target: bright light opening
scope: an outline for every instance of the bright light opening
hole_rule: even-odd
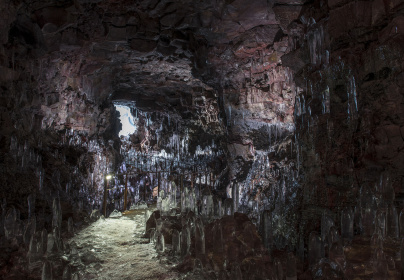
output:
[[[127,106],[119,105],[115,105],[116,110],[120,112],[120,119],[122,126],[122,130],[119,132],[119,136],[127,136],[135,132],[137,129],[135,124],[135,120],[133,116],[130,111],[130,108]]]
[[[110,180],[112,177],[112,175],[107,175],[106,178],[108,180]]]

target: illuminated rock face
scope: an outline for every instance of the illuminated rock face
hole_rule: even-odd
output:
[[[402,1],[368,1],[356,2],[340,0],[316,1],[293,0],[219,1],[80,1],[37,1],[33,3],[3,1],[0,5],[5,17],[0,22],[0,173],[2,216],[0,235],[16,246],[21,237],[27,247],[30,242],[42,244],[28,225],[35,219],[37,232],[45,229],[53,234],[53,200],[58,198],[57,213],[59,230],[67,230],[68,219],[81,220],[95,208],[103,212],[104,185],[107,189],[107,215],[115,209],[123,210],[124,184],[129,190],[128,208],[152,197],[152,189],[158,194],[157,184],[166,191],[177,190],[172,201],[183,202],[195,211],[203,206],[202,197],[213,198],[213,216],[243,212],[259,227],[267,249],[297,248],[296,255],[301,256],[308,247],[312,231],[319,233],[322,217],[325,212],[331,216],[344,241],[351,242],[357,232],[369,237],[383,235],[395,238],[400,235],[402,201],[404,110],[401,100],[403,91],[403,34]],[[136,131],[128,137],[120,137],[121,126],[117,106],[129,106]],[[156,172],[127,179],[119,174],[130,171],[129,161],[142,171],[147,170]],[[311,270],[334,269],[330,274],[339,275],[330,262],[324,260],[313,265]],[[340,246],[327,242],[328,250],[334,245],[333,257],[341,262]],[[385,267],[383,250],[373,259]],[[186,185],[189,197],[182,199],[181,181]],[[106,181],[105,176],[112,173],[117,175]],[[155,174],[171,168],[172,173]],[[48,278],[48,263],[43,269]],[[158,160],[143,154],[160,156]],[[37,250],[31,249],[36,260]]]

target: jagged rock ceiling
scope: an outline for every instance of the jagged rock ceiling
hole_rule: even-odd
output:
[[[38,76],[38,93],[46,96],[46,104],[39,107],[43,127],[70,128],[91,133],[108,133],[108,116],[101,125],[99,115],[106,111],[97,107],[107,101],[131,104],[143,112],[158,113],[154,118],[156,125],[163,122],[162,116],[170,116],[185,127],[193,124],[195,134],[199,134],[201,126],[204,132],[213,135],[228,135],[229,143],[223,142],[236,158],[240,156],[243,162],[250,161],[254,155],[254,144],[258,150],[266,150],[271,141],[273,126],[276,134],[293,132],[293,104],[297,89],[294,84],[292,72],[281,64],[281,57],[289,51],[288,24],[297,18],[303,6],[303,1],[269,1],[262,0],[250,2],[240,1],[205,1],[197,3],[193,1],[41,1],[25,4],[11,12],[17,19],[4,22],[4,27],[9,30],[9,36],[2,41],[7,44],[9,57],[17,59],[9,62],[4,79],[15,79],[22,71]],[[236,174],[241,167],[237,165],[231,173]],[[253,136],[257,131],[261,131],[260,137]],[[193,149],[200,144],[195,139]],[[90,109],[82,103],[92,104]]]
[[[170,106],[179,112],[187,106],[192,106],[192,95],[200,95],[212,91],[211,85],[217,89],[221,86],[236,90],[235,94],[240,94],[238,90],[263,90],[263,94],[269,91],[274,79],[265,72],[273,70],[286,71],[275,67],[280,64],[280,58],[287,50],[286,25],[297,17],[303,3],[294,1],[290,2],[281,1],[270,3],[266,1],[195,2],[191,1],[140,1],[135,3],[124,1],[63,1],[53,2],[39,1],[24,6],[25,11],[17,11],[17,21],[4,22],[4,27],[11,26],[8,38],[3,35],[3,43],[7,42],[17,48],[12,50],[15,56],[32,55],[51,60],[62,76],[72,88],[86,94],[87,98],[94,101],[103,100],[111,95],[113,100],[136,100],[139,108],[150,110],[156,104],[162,107]],[[29,47],[25,49],[17,46],[18,42]],[[8,76],[13,77],[13,72],[8,69]],[[215,97],[212,93],[206,97]]]

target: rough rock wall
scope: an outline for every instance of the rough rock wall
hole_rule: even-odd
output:
[[[361,207],[360,198],[369,191],[379,198],[385,185],[391,182],[395,191],[395,207],[402,207],[403,181],[403,112],[402,98],[403,94],[402,80],[403,74],[403,1],[330,1],[326,2],[316,1],[304,7],[299,19],[288,27],[292,31],[299,30],[289,44],[294,50],[282,58],[282,64],[293,69],[296,84],[303,90],[296,98],[295,110],[296,138],[294,145],[298,151],[298,163],[301,167],[299,179],[302,189],[301,203],[302,215],[301,227],[308,237],[308,231],[319,228],[322,210],[330,209],[337,221],[344,206]]]
[[[110,94],[110,81],[101,74],[94,76],[90,66],[85,64],[85,56],[89,55],[90,47],[86,47],[83,40],[79,41],[75,35],[68,35],[69,32],[77,32],[76,28],[66,26],[58,33],[61,37],[54,41],[60,46],[57,53],[53,47],[52,30],[63,25],[68,15],[73,16],[74,10],[67,14],[62,12],[65,2],[56,4],[2,1],[2,10],[7,12],[0,25],[2,33],[0,52],[1,139],[1,196],[6,204],[4,211],[13,206],[20,210],[22,220],[29,216],[27,197],[31,194],[36,202],[34,212],[41,215],[45,227],[49,229],[49,218],[51,214],[53,198],[61,197],[64,215],[70,215],[99,206],[99,193],[103,188],[105,173],[114,169],[120,158],[116,151],[120,144],[115,138],[119,128],[114,107],[110,104],[104,102],[106,95]]]

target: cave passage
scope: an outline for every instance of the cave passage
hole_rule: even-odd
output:
[[[249,279],[260,280],[335,279],[404,279],[404,0],[351,1],[347,0],[137,0],[0,0],[0,49],[0,279],[10,280],[131,279]]]

